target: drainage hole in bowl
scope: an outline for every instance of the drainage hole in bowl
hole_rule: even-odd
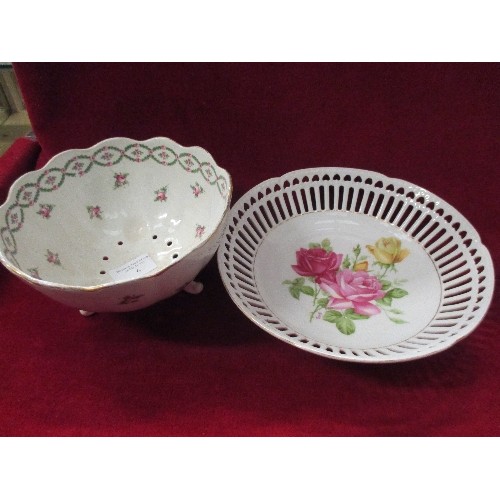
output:
[[[123,245],[123,241],[118,241],[118,245]]]
[[[101,270],[100,273],[102,275],[104,275],[106,272],[103,270]]]
[[[107,261],[108,259],[109,261],[109,257],[107,256],[103,256],[103,260]]]
[[[170,240],[167,242],[167,246],[171,246],[173,242]]]
[[[158,236],[157,235],[153,235],[152,237],[153,239],[157,239]]]
[[[178,254],[176,253],[172,255],[172,259],[177,259],[178,258]]]

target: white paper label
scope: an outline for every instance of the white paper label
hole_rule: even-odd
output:
[[[109,271],[109,274],[114,281],[122,281],[140,277],[148,273],[157,267],[154,261],[146,254],[139,256],[118,268]]]

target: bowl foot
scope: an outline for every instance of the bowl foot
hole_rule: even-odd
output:
[[[83,310],[79,310],[80,314],[87,317],[92,315],[96,314],[95,312]]]
[[[193,280],[185,286],[183,290],[188,293],[193,294],[198,294],[202,292],[203,288],[203,283],[199,282]]]

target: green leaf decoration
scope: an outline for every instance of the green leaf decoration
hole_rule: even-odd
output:
[[[348,255],[347,254],[343,261],[342,266],[345,269],[350,268],[351,264],[351,262]]]
[[[292,285],[289,289],[290,292],[293,298],[294,297],[295,299],[299,299],[300,295],[300,288],[293,286]]]
[[[301,285],[300,292],[310,296],[314,296],[315,293],[313,288],[309,286],[303,285],[302,287]]]
[[[403,319],[389,317],[389,319],[393,322],[397,324],[403,324],[407,323],[406,321],[402,320]]]
[[[392,297],[390,297],[387,293],[386,296],[385,296],[381,299],[376,300],[377,303],[383,306],[391,306],[392,304]]]
[[[343,316],[336,321],[336,325],[339,331],[344,334],[346,335],[350,335],[354,333],[356,329],[355,326],[354,321],[347,317]]]
[[[359,244],[354,248],[353,247],[353,252],[356,257],[359,257],[361,250],[361,248]]]
[[[362,315],[354,312],[354,309],[347,309],[344,314],[347,318],[354,320],[364,320],[369,319],[369,316],[365,315]]]
[[[321,248],[321,244],[315,243],[309,243],[309,247],[310,249],[317,248]]]
[[[409,294],[408,293],[408,292],[400,288],[395,288],[388,291],[387,294],[388,295],[393,298],[401,298]]]
[[[295,285],[300,286],[304,284],[305,283],[305,279],[304,277],[300,277],[293,280],[292,284]]]
[[[381,268],[381,269],[388,270],[392,267],[394,267],[393,264],[385,264],[377,261],[373,263],[375,265]]]
[[[388,311],[394,314],[399,314],[397,315],[403,314],[403,311],[402,311],[398,309],[395,308]]]
[[[323,308],[326,308],[328,304],[329,300],[330,299],[326,298],[327,297],[319,299],[316,301],[316,305]]]
[[[341,313],[337,311],[333,310],[329,310],[325,312],[323,316],[323,320],[324,320],[331,323],[335,323],[340,319],[343,317]]]
[[[326,251],[332,251],[331,243],[329,239],[323,239],[321,243],[321,247]]]
[[[387,280],[382,279],[380,282],[382,286],[382,290],[386,291],[387,290],[391,287],[391,282]]]
[[[292,285],[293,283],[293,282],[289,280],[286,280],[281,283],[284,285]]]

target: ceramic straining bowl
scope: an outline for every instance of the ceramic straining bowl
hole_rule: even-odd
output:
[[[7,269],[41,292],[61,303],[89,312],[124,311],[143,308],[168,297],[183,289],[197,293],[201,287],[191,282],[215,253],[228,216],[232,187],[230,175],[216,164],[211,155],[201,147],[183,147],[169,139],[160,137],[140,142],[125,138],[110,138],[88,149],[65,151],[52,158],[43,169],[26,173],[14,183],[5,202],[0,208],[0,260]]]

